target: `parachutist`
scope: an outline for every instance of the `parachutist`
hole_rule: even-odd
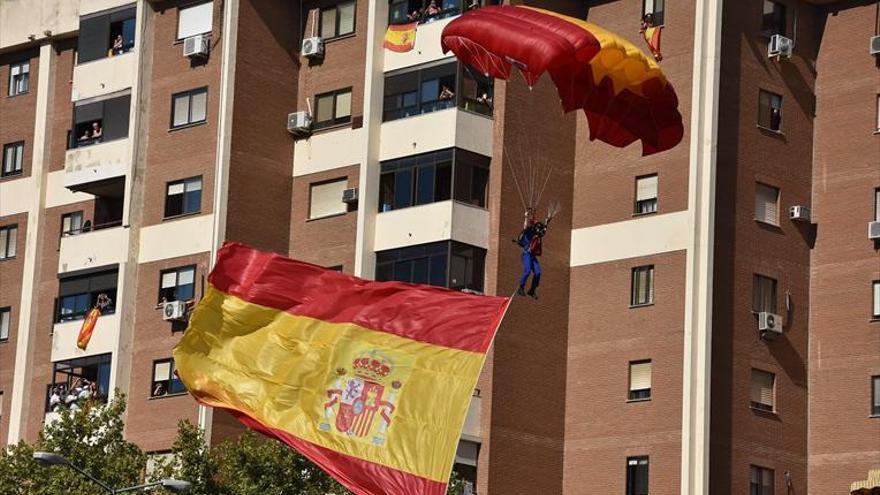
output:
[[[523,228],[516,241],[523,249],[522,258],[523,271],[520,278],[517,294],[522,296],[527,295],[537,300],[536,290],[540,282],[541,272],[539,257],[542,253],[542,239],[546,235],[548,226],[552,218],[550,214],[543,222],[536,220],[534,207],[527,207],[525,211]],[[531,285],[526,293],[525,286],[530,274],[532,278]]]

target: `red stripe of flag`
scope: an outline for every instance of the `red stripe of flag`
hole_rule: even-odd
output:
[[[271,253],[262,252],[239,243],[228,243],[219,251],[217,264],[209,278],[212,285],[221,291],[252,303],[323,321],[337,323],[352,323],[373,330],[382,331],[421,342],[485,354],[509,300],[501,297],[476,296],[449,289],[396,282],[377,282],[365,280]]]

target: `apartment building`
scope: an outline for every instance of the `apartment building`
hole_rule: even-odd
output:
[[[486,80],[440,51],[440,32],[465,9],[494,3],[445,0],[439,14],[418,23],[414,49],[400,53],[383,48],[385,30],[422,6],[420,0],[7,1],[0,3],[0,395],[0,441],[34,440],[44,423],[53,419],[66,391],[89,379],[104,398],[121,390],[128,398],[126,435],[151,453],[169,449],[179,418],[200,423],[214,444],[240,430],[227,414],[198,407],[175,378],[171,355],[222,242],[232,239],[367,278],[408,281],[501,295],[513,294],[520,270],[519,248],[510,242],[521,228],[523,208],[513,166],[542,166],[550,173],[542,198],[562,204],[545,241],[540,299],[518,298],[510,308],[473,396],[455,466],[483,494],[843,493],[880,463],[880,59],[865,48],[880,51],[880,8],[876,1],[544,1],[526,3],[588,20],[636,41],[644,12],[663,25],[663,70],[677,90],[686,131],[683,142],[670,151],[642,158],[636,145],[622,150],[589,140],[587,122],[580,113],[563,114],[549,77],[529,89],[517,75],[508,82]],[[104,308],[85,351],[76,342],[83,316],[100,298]]]

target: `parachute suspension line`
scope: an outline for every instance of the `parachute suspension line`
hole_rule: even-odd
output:
[[[504,155],[503,160],[507,162],[508,168],[512,171],[511,175],[513,176],[514,182],[523,207],[523,209],[527,207],[523,193],[522,188],[519,183],[517,176],[517,174],[513,171],[514,167],[509,156],[510,154],[506,149],[503,151]]]

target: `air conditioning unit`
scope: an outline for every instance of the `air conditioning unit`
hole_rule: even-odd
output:
[[[186,315],[186,305],[184,301],[173,301],[169,302],[165,302],[163,306],[163,320],[169,321],[172,320],[183,320]]]
[[[342,202],[349,204],[353,203],[357,203],[358,199],[358,188],[348,188],[343,191]]]
[[[193,58],[200,57],[208,57],[210,46],[210,37],[206,34],[200,34],[185,38],[184,41],[183,56]]]
[[[872,36],[870,40],[870,55],[880,55],[880,36]]]
[[[783,331],[783,321],[782,316],[767,312],[760,312],[758,315],[758,330],[760,331],[763,338],[774,338],[778,335],[781,335]]]
[[[311,131],[311,121],[312,121],[310,113],[306,111],[301,111],[288,114],[287,129],[288,131],[295,136],[302,137],[310,135]]]
[[[776,34],[771,36],[768,46],[768,58],[781,57],[791,58],[793,47],[793,41],[790,39],[784,36]]]
[[[302,55],[308,58],[315,59],[321,59],[324,55],[324,43],[322,38],[318,37],[311,37],[303,40],[301,51]]]
[[[794,221],[811,222],[811,211],[809,207],[799,205],[795,205],[790,207],[789,212],[789,218]]]
[[[880,240],[880,221],[873,221],[868,223],[868,236],[869,240]]]

